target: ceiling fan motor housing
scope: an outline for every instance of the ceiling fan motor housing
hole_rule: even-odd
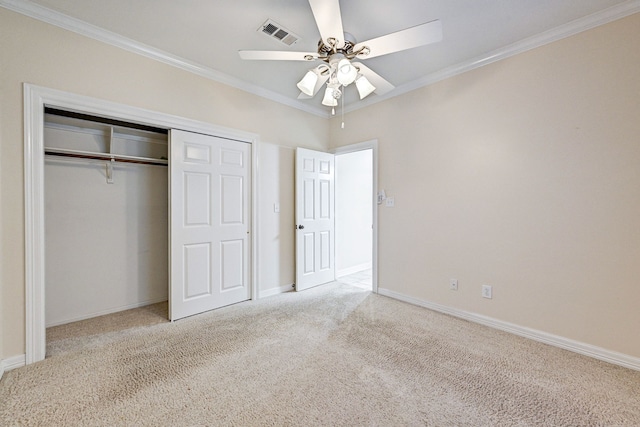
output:
[[[357,42],[355,38],[352,34],[345,32],[344,35],[344,46],[341,48],[336,48],[337,39],[329,39],[325,42],[321,38],[318,43],[318,53],[321,59],[328,63],[333,54],[339,53],[352,60],[357,54],[352,51]]]

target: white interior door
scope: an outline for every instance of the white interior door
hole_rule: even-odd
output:
[[[296,290],[298,291],[335,280],[334,250],[335,246],[335,228],[334,213],[335,163],[333,154],[298,148],[296,154]]]
[[[170,281],[169,318],[175,320],[227,305],[246,300],[251,297],[250,252],[251,144],[177,130],[170,130]]]

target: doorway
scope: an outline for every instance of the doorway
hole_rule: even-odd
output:
[[[377,292],[377,205],[376,200],[377,178],[377,140],[343,146],[335,150],[336,178],[335,182],[336,234],[335,262],[336,270],[336,280],[345,283]]]
[[[373,191],[373,162],[372,148],[335,155],[336,173],[336,213],[335,217],[336,239],[336,280],[356,286],[372,290],[373,202],[371,195]]]
[[[377,157],[377,139],[338,148],[328,153],[298,148],[296,156],[296,256],[296,291],[323,284],[337,279],[357,283],[376,293],[378,288],[377,277],[377,266],[378,216],[376,199],[378,162]],[[353,174],[349,172],[344,174],[342,193],[346,202],[340,202],[337,177],[340,173],[335,163],[344,159],[343,170],[354,169]],[[317,219],[330,221],[330,228],[325,227],[321,230],[324,236],[316,236],[316,227],[310,224]],[[301,284],[301,277],[310,276],[318,271],[329,274],[320,279]],[[343,223],[340,231],[336,228],[338,208],[346,211],[339,216],[354,218]],[[352,196],[352,191],[358,193],[360,202],[356,206],[344,207]],[[346,257],[354,246],[358,246],[358,257]],[[317,170],[324,171],[325,175],[316,179],[312,173]],[[352,228],[357,228],[357,232],[352,234]],[[327,197],[320,197],[321,193]],[[336,249],[340,245],[342,249]]]

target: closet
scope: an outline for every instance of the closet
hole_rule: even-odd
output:
[[[46,328],[131,308],[168,300],[167,319],[174,321],[255,297],[255,227],[259,219],[254,216],[256,152],[252,149],[259,135],[163,113],[25,84],[25,302],[26,364],[44,360],[46,352]]]
[[[168,300],[168,229],[169,206],[168,197],[168,130],[161,129],[47,108],[45,112],[44,134],[45,270],[45,324],[49,327]]]

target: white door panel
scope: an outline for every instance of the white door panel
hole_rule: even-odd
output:
[[[222,202],[222,218],[221,222],[226,225],[233,224],[241,224],[244,217],[243,195],[244,191],[243,188],[244,186],[243,177],[239,176],[222,175],[221,178]]]
[[[210,210],[211,202],[211,174],[205,173],[198,173],[184,172],[184,200],[183,202],[185,210],[185,226],[207,226],[211,224],[211,214]]]
[[[211,280],[211,243],[202,243],[198,244],[184,245],[183,250],[184,274],[184,292],[183,299],[187,301],[199,297],[211,295],[212,291]]]
[[[170,173],[171,179],[170,191],[171,207],[170,232],[171,240],[170,259],[171,273],[169,317],[174,320],[249,299],[251,295],[250,273],[250,246],[249,242],[251,178],[250,144],[176,130],[172,130],[170,135],[171,149]]]
[[[244,284],[243,270],[244,260],[244,244],[243,240],[235,240],[233,241],[225,241],[221,242],[222,289],[227,290],[236,288]]]
[[[335,186],[334,155],[306,149],[298,148],[296,156],[296,290],[302,290],[310,287],[329,282],[335,280],[334,253],[334,190]]]
[[[311,274],[315,272],[315,234],[313,233],[303,232],[303,245],[304,255],[303,253],[304,264],[303,271],[305,275]]]

